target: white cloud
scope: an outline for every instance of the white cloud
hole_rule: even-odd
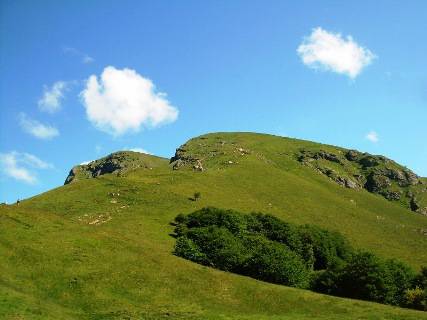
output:
[[[365,138],[370,141],[374,143],[377,143],[379,140],[378,134],[374,131],[370,131],[370,132],[366,134]]]
[[[71,47],[64,47],[63,49],[64,53],[69,54],[73,56],[75,56],[81,59],[81,62],[86,64],[91,63],[95,61],[95,59],[87,54],[75,48]]]
[[[338,33],[331,33],[319,27],[314,29],[309,37],[306,37],[298,48],[297,51],[304,64],[312,68],[331,71],[346,75],[353,79],[358,76],[362,69],[371,63],[376,57],[370,50],[361,46],[352,39],[351,35],[344,38]]]
[[[82,165],[87,165],[95,160],[91,160],[89,161],[85,161],[79,164]]]
[[[37,138],[46,140],[51,139],[59,135],[59,131],[54,127],[47,125],[45,125],[36,120],[34,120],[28,117],[25,113],[21,113],[19,116],[19,121],[21,126],[24,131],[32,135]]]
[[[0,168],[3,174],[7,176],[11,177],[15,179],[29,184],[33,184],[37,182],[37,178],[34,169],[48,169],[54,167],[50,164],[45,162],[33,155],[28,153],[21,153],[14,151],[7,153],[0,153]]]
[[[137,147],[135,148],[125,148],[125,150],[127,150],[140,153],[149,154],[151,155],[152,153],[142,148]]]
[[[111,134],[115,136],[121,135],[129,131],[138,132],[142,126],[153,127],[172,122],[176,120],[178,115],[178,110],[168,102],[165,94],[156,92],[155,87],[152,81],[143,77],[135,71],[130,69],[117,69],[110,66],[105,68],[99,80],[96,75],[91,75],[87,81],[85,89],[81,93],[81,97],[89,120],[94,126],[103,131]]]
[[[39,99],[38,104],[40,110],[46,112],[50,113],[54,113],[60,110],[62,101],[64,97],[64,93],[68,88],[67,82],[62,81],[56,81],[50,88],[46,86],[44,88],[44,92],[42,98]]]

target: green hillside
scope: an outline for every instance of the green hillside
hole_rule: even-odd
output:
[[[172,255],[175,239],[170,235],[174,228],[169,224],[180,213],[188,213],[206,206],[234,209],[243,212],[262,211],[296,224],[310,223],[343,233],[355,248],[367,249],[382,257],[400,259],[416,269],[427,264],[427,217],[421,213],[427,205],[427,181],[387,158],[355,153],[355,160],[350,160],[345,149],[305,141],[252,133],[216,133],[194,138],[179,148],[171,160],[133,153],[122,152],[74,169],[63,186],[17,204],[0,206],[0,318],[9,319],[427,319],[427,313],[354,300],[333,297],[263,282],[199,265]],[[379,180],[377,187],[367,190],[365,186],[369,179]],[[367,156],[378,164],[371,166],[362,165]],[[198,202],[191,199],[196,191],[202,193]],[[400,197],[387,196],[391,191]]]

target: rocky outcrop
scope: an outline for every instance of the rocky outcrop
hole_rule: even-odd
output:
[[[76,166],[71,169],[64,183],[65,185],[76,181],[82,179],[94,178],[106,174],[115,174],[119,176],[124,174],[128,171],[140,168],[151,168],[159,165],[159,161],[163,163],[164,159],[137,152],[125,151],[120,151],[109,155],[106,157],[93,161],[89,163]]]
[[[371,192],[378,193],[384,189],[390,187],[391,183],[390,179],[383,175],[372,172],[367,178],[367,181],[364,187],[369,191]]]
[[[173,171],[174,170],[178,170],[183,167],[191,167],[193,170],[198,171],[204,171],[204,166],[203,168],[202,160],[191,155],[191,154],[187,153],[187,150],[185,149],[185,145],[184,145],[177,149],[176,150],[175,154],[170,160],[170,164],[172,164]]]
[[[363,188],[372,193],[378,194],[391,201],[401,201],[408,204],[408,206],[412,211],[424,214],[425,211],[427,215],[427,208],[422,208],[416,200],[410,191],[412,187],[423,183],[421,178],[407,168],[401,166],[389,159],[383,156],[377,156],[353,150],[345,150],[333,152],[322,150],[318,151],[308,150],[301,150],[296,159],[304,165],[310,167],[322,174],[341,186],[353,189],[359,189]]]

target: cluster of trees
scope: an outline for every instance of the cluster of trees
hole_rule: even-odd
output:
[[[188,215],[179,214],[175,219],[176,226],[175,231],[177,239],[174,253],[179,256],[201,264],[252,277],[261,280],[284,285],[309,289],[327,294],[360,299],[424,310],[427,310],[427,267],[422,268],[421,273],[417,274],[409,267],[403,263],[393,259],[382,259],[369,252],[354,250],[345,237],[339,233],[330,231],[311,225],[297,225],[284,222],[273,216],[259,213],[245,214],[234,211],[209,207],[194,212]]]

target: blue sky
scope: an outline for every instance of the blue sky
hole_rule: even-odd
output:
[[[193,136],[215,131],[255,131],[311,140],[385,155],[407,166],[422,176],[427,176],[427,1],[268,1],[0,1],[0,35],[0,202],[25,198],[61,185],[73,165],[98,158],[121,149],[142,149],[169,158],[178,146]]]

